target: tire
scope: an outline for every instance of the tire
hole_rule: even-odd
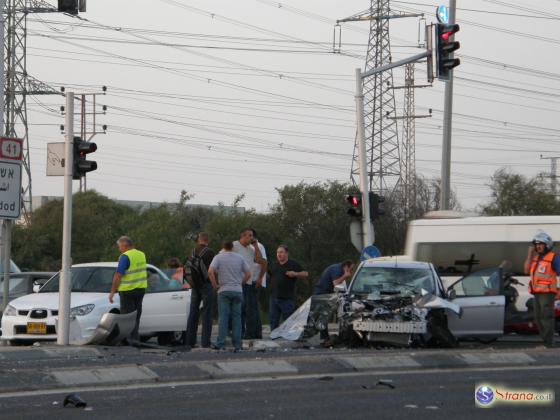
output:
[[[158,345],[165,346],[170,346],[180,344],[184,343],[183,342],[185,332],[181,331],[177,331],[173,332],[166,332],[158,333],[157,338]]]

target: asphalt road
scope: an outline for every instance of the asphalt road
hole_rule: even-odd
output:
[[[459,369],[451,371],[425,370],[378,374],[364,373],[350,373],[323,377],[228,379],[192,384],[151,384],[80,392],[80,396],[88,403],[88,409],[62,408],[63,394],[38,392],[34,395],[17,396],[0,398],[0,418],[5,419],[47,418],[60,419],[70,418],[129,419],[244,419],[405,419],[409,418],[458,419],[490,418],[495,419],[559,419],[559,403],[545,407],[529,407],[507,406],[484,409],[474,407],[474,385],[479,382],[495,382],[513,387],[551,388],[560,397],[560,366],[548,368],[531,368]],[[388,380],[395,388],[377,384],[379,380]]]

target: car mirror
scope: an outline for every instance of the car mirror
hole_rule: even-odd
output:
[[[451,300],[456,298],[456,290],[452,288],[448,289],[448,298],[451,299]]]
[[[346,283],[344,282],[339,284],[334,287],[335,292],[340,293],[345,293],[347,289],[346,288]]]
[[[41,287],[41,285],[36,283],[34,283],[33,286],[33,293],[38,293]]]

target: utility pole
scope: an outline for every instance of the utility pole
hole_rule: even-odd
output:
[[[443,134],[442,155],[441,178],[440,210],[449,210],[450,206],[451,186],[450,187],[451,169],[451,151],[452,129],[453,95],[453,69],[450,70],[449,80],[445,82],[444,112],[443,121]],[[456,0],[449,0],[449,25],[455,24],[456,16]],[[449,41],[453,42],[454,38],[453,36]]]
[[[62,259],[62,265],[59,286],[59,310],[57,336],[57,344],[62,345],[69,345],[69,330],[72,280],[71,282],[71,238],[72,216],[72,195],[73,161],[74,123],[74,93],[69,91],[66,95],[66,118],[65,127],[66,131],[65,142],[64,186],[63,228]]]
[[[556,156],[546,157],[542,155],[539,157],[542,159],[546,159],[550,160],[550,176],[551,190],[552,194],[556,197],[557,191],[557,160],[560,159],[560,156]]]

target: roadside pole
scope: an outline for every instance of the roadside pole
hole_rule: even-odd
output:
[[[445,84],[444,108],[443,127],[442,161],[441,172],[440,210],[449,210],[450,206],[451,186],[450,188],[451,170],[451,151],[452,129],[453,85],[453,68],[449,72],[449,79]],[[456,0],[449,0],[449,25],[455,24],[456,6]]]
[[[11,223],[9,219],[4,219],[2,225],[2,253],[3,275],[3,290],[2,310],[3,312],[8,303],[9,291],[9,277],[11,246]],[[6,4],[5,0],[0,0],[0,46],[0,64],[1,68],[0,75],[0,135],[4,136],[5,132],[4,120],[5,102],[5,77],[4,62],[5,52],[4,48],[5,28],[4,12]]]
[[[355,69],[356,79],[356,96],[355,94],[356,106],[357,138],[358,144],[359,162],[360,188],[362,195],[362,244],[364,249],[374,243],[374,232],[370,220],[369,186],[368,183],[367,162],[365,140],[364,98],[363,89],[362,74],[360,68]]]
[[[356,92],[355,96],[356,108],[357,140],[358,144],[360,185],[362,206],[362,243],[364,248],[374,244],[375,234],[370,218],[369,185],[369,180],[367,166],[365,131],[364,101],[363,86],[363,80],[378,73],[388,70],[426,58],[431,54],[428,50],[410,57],[375,68],[371,69],[364,73],[358,68],[355,70],[356,82]]]
[[[66,130],[65,145],[64,188],[63,229],[62,258],[62,263],[59,287],[59,308],[57,338],[57,344],[62,345],[69,345],[69,339],[70,308],[71,286],[71,237],[72,215],[72,192],[73,162],[74,114],[74,92],[66,92],[66,117],[65,126]]]

